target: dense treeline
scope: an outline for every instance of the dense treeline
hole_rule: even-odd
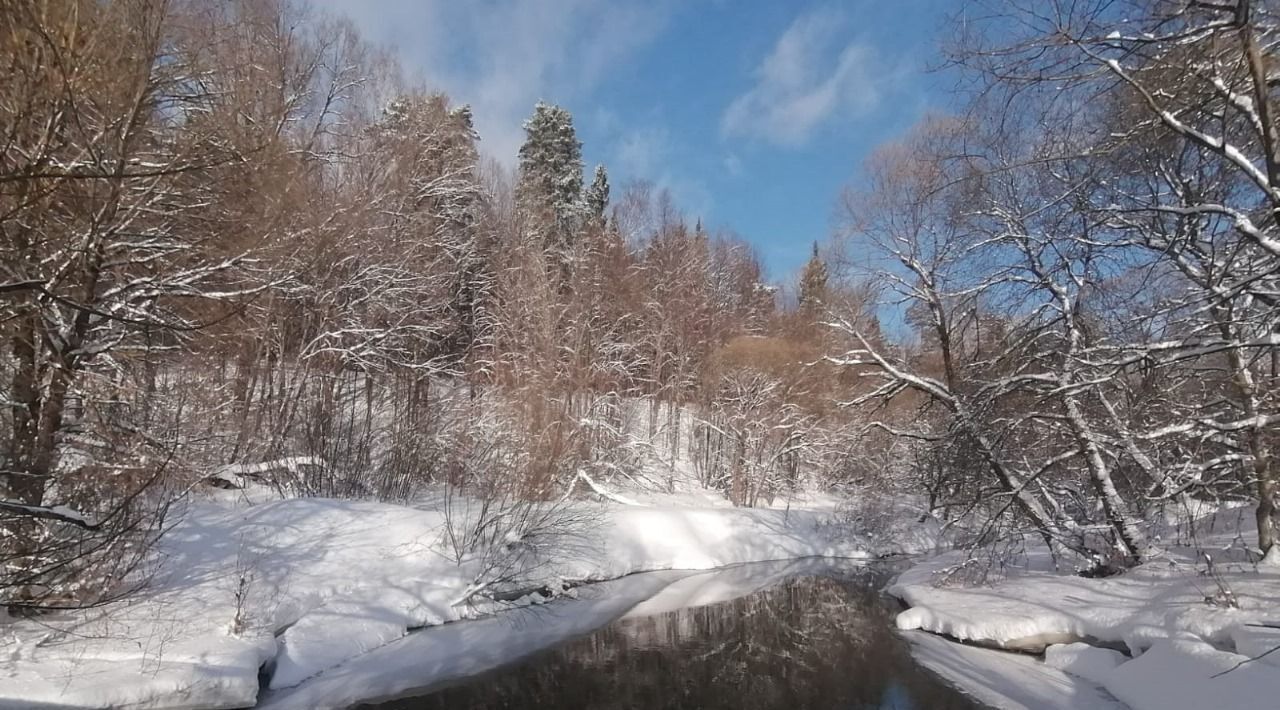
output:
[[[428,483],[447,482],[481,496],[552,500],[615,476],[641,476],[645,456],[675,460],[692,406],[701,410],[701,476],[745,504],[776,495],[784,468],[795,482],[802,435],[815,427],[821,407],[797,408],[794,343],[768,340],[780,319],[752,248],[729,235],[711,234],[679,213],[670,196],[643,184],[612,191],[604,166],[586,178],[570,114],[552,104],[534,106],[516,170],[481,161],[469,108],[400,80],[397,66],[345,24],[272,0],[117,0],[112,2],[20,0],[0,8],[0,249],[5,397],[1,590],[10,606],[82,603],[131,570],[163,526],[169,505],[216,472],[222,482],[253,474],[293,494],[406,498]]]
[[[864,528],[910,501],[980,545],[1036,534],[1061,553],[1089,553],[1111,568],[1146,558],[1154,550],[1148,524],[1168,505],[1245,500],[1257,506],[1257,555],[1275,549],[1277,379],[1280,375],[1280,126],[1275,115],[1277,17],[1267,4],[1144,1],[1055,4],[1001,2],[963,23],[951,56],[971,93],[957,116],[933,117],[872,157],[859,188],[843,196],[839,260],[814,251],[790,299],[779,297],[749,245],[682,215],[671,196],[644,184],[611,187],[605,166],[587,173],[569,112],[548,103],[533,107],[515,169],[482,159],[469,108],[403,80],[395,63],[346,24],[273,0],[18,0],[0,6],[0,367],[3,371],[0,590],[10,608],[89,603],[115,591],[163,528],[171,504],[207,482],[267,481],[289,494],[407,499],[434,483],[493,501],[552,501],[604,493],[614,480],[669,487],[682,465],[741,506],[767,503],[803,484],[844,487]]]

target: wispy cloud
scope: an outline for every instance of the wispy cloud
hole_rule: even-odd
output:
[[[725,172],[732,177],[739,177],[743,175],[744,170],[742,161],[735,153],[728,153],[723,158],[722,162]]]
[[[670,136],[666,128],[651,126],[624,131],[615,143],[613,159],[616,166],[624,173],[643,179],[653,179],[657,170],[663,169],[670,157]]]
[[[691,216],[709,218],[714,211],[714,201],[707,186],[703,181],[693,178],[676,168],[678,151],[668,130],[660,124],[648,124],[630,128],[620,128],[610,140],[611,149],[607,155],[611,176],[632,180],[647,181],[660,190],[668,190]]]
[[[564,103],[587,95],[614,69],[660,33],[675,6],[671,1],[632,3],[619,0],[466,0],[311,0],[316,6],[349,15],[370,38],[394,45],[403,63],[434,87],[444,90],[456,101],[472,104],[483,150],[506,163],[513,163],[523,138],[522,123],[538,99]]]
[[[755,72],[755,85],[731,102],[722,116],[721,131],[723,136],[753,138],[784,146],[803,145],[821,125],[835,117],[866,115],[881,102],[884,81],[891,80],[870,46],[847,38],[848,18],[837,9],[821,8],[801,15],[784,32]]]

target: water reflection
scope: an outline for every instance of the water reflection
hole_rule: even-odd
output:
[[[598,631],[504,669],[430,695],[371,706],[383,710],[428,710],[436,708],[815,708],[972,708],[976,706],[912,663],[908,648],[892,631],[892,607],[877,591],[884,580],[884,571],[866,570],[792,579],[729,601],[669,611],[642,616],[633,614]],[[696,599],[706,599],[708,589],[697,589],[698,580],[688,580],[684,591]]]

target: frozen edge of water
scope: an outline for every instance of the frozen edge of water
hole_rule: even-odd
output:
[[[1062,710],[1127,710],[1127,706],[1114,698],[1102,687],[1049,666],[1035,657],[1022,653],[989,649],[960,643],[930,632],[911,630],[898,633],[909,642],[913,658],[952,686],[981,703],[1002,710],[1041,710],[1047,708],[1058,708]]]
[[[336,710],[362,703],[383,702],[403,697],[427,694],[507,665],[630,616],[644,616],[717,603],[747,595],[795,577],[863,567],[876,561],[859,558],[807,557],[794,559],[741,563],[705,570],[664,570],[634,573],[610,580],[579,586],[577,599],[557,599],[542,605],[517,607],[480,618],[425,627],[318,674],[294,687],[263,692],[256,707],[260,710]]]

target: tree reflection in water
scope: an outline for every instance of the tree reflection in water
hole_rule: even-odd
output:
[[[884,576],[869,570],[843,579],[804,577],[728,602],[638,618],[626,619],[518,664],[429,695],[378,705],[379,710],[414,710],[470,708],[896,708],[946,709],[975,708],[974,704],[914,664],[905,643],[892,632],[892,602],[877,593]]]

